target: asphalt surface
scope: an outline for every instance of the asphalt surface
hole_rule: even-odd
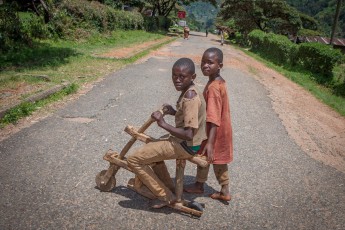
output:
[[[221,48],[227,58],[231,58],[232,49],[227,45],[222,46],[214,39],[193,32],[189,40],[180,39],[165,47],[162,52],[170,55],[154,56],[141,63],[129,66],[106,77],[103,81],[96,83],[92,90],[48,117],[17,133],[0,143],[0,229],[340,229],[345,229],[345,178],[344,174],[310,158],[300,149],[288,135],[279,118],[272,108],[271,102],[264,87],[251,76],[230,66],[223,66],[222,75],[228,82],[234,138],[234,160],[230,165],[231,189],[232,199],[228,205],[208,198],[208,194],[220,188],[211,169],[204,195],[184,194],[184,198],[206,204],[202,218],[195,218],[166,207],[155,211],[148,207],[149,200],[126,188],[127,181],[134,175],[121,168],[116,175],[117,185],[111,192],[100,192],[95,186],[95,175],[110,165],[101,158],[109,148],[119,152],[130,138],[123,130],[127,124],[139,127],[146,121],[150,114],[164,103],[175,104],[178,95],[171,82],[171,66],[180,57],[200,57],[205,49],[214,46]],[[185,183],[193,182],[197,166],[188,163],[185,173]],[[200,63],[196,63],[197,71],[197,85],[202,89],[207,80],[200,72]],[[147,133],[157,137],[165,133],[154,124]],[[175,170],[175,161],[168,161],[169,170],[174,178]],[[134,148],[142,144],[136,144]]]

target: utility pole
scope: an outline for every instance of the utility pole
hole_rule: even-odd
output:
[[[342,0],[338,0],[337,3],[336,13],[334,19],[333,25],[332,28],[332,32],[331,36],[330,45],[334,44],[333,43],[334,38],[336,29],[337,27],[340,11]]]

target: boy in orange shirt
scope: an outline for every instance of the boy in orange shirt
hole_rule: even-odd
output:
[[[206,119],[207,141],[204,142],[201,151],[200,149],[201,155],[206,155],[209,162],[213,164],[214,173],[221,187],[220,191],[209,195],[211,198],[225,201],[230,201],[229,182],[228,165],[233,159],[233,152],[232,131],[229,101],[226,82],[220,75],[220,70],[223,66],[223,54],[221,50],[217,48],[209,48],[204,52],[201,63],[201,69],[204,75],[209,77],[209,81],[205,87],[203,94],[206,102],[206,108],[207,114]],[[204,193],[204,183],[206,182],[209,170],[209,167],[203,168],[198,166],[197,170],[196,181],[194,184],[186,186],[184,189],[185,192],[194,193]]]

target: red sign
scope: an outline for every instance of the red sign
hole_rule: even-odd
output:
[[[178,18],[185,18],[186,14],[186,12],[184,11],[178,11]]]

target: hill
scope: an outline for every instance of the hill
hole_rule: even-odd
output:
[[[192,19],[198,22],[199,22],[200,27],[201,30],[206,28],[211,29],[209,28],[213,28],[214,21],[217,16],[219,10],[215,7],[209,3],[203,2],[194,2],[189,5],[185,6],[184,6],[187,12],[187,16]]]
[[[300,11],[315,18],[315,19],[319,21],[322,31],[324,31],[326,36],[330,36],[334,19],[337,4],[337,0],[287,0],[286,2]],[[341,8],[337,30],[336,37],[340,37],[345,38],[345,5],[344,0]]]

